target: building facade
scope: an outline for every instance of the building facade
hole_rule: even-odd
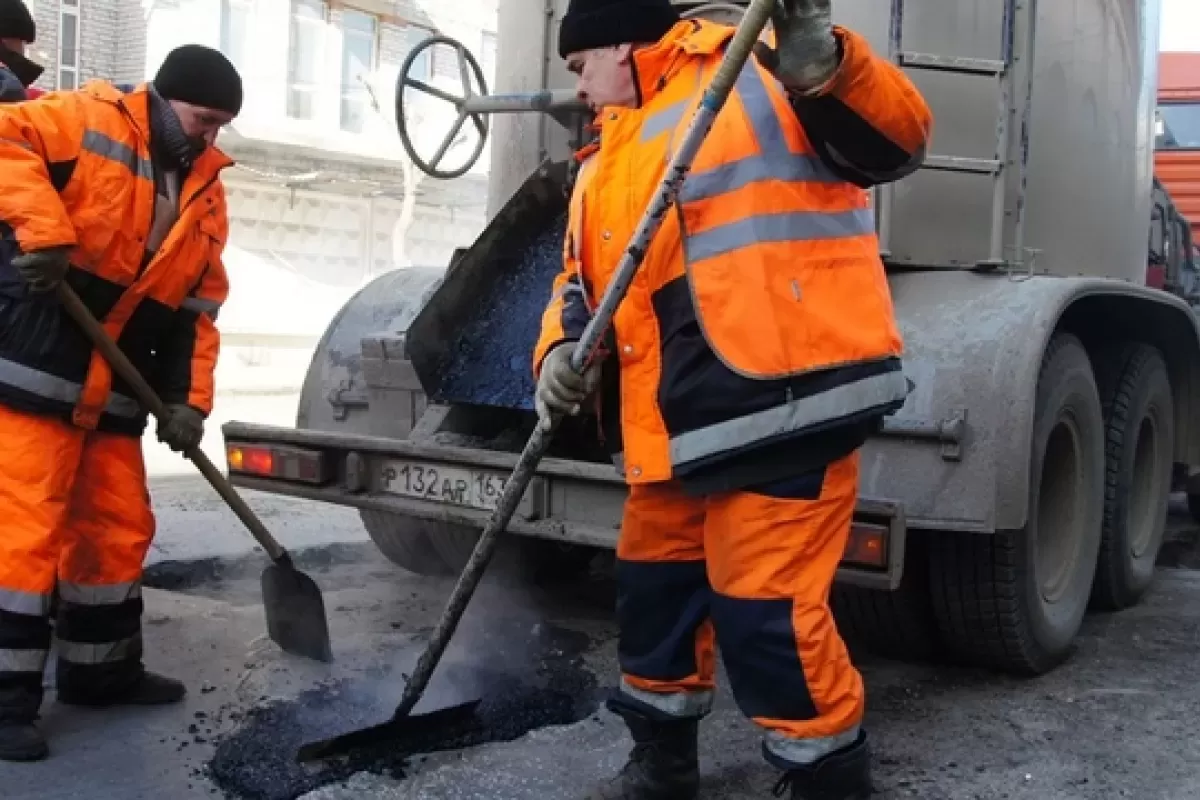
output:
[[[399,68],[414,48],[433,33],[454,37],[476,56],[486,84],[494,84],[496,0],[49,0],[28,0],[40,28],[34,53],[47,68],[40,83],[45,89],[73,89],[94,77],[133,84],[150,78],[172,48],[191,41],[219,48],[239,67],[245,86],[244,111],[218,142],[238,163],[223,175],[230,198],[231,245],[319,286],[348,292],[382,271],[413,264],[445,266],[455,248],[469,245],[485,223],[488,147],[471,172],[452,180],[433,180],[411,166],[397,134],[395,100]],[[453,106],[410,89],[405,94],[411,131],[421,154],[433,154],[455,121]],[[438,46],[415,57],[410,74],[455,94],[461,94],[459,59],[452,47]],[[480,133],[467,123],[443,161],[448,168],[463,162]]]
[[[430,179],[411,165],[396,130],[396,85],[401,66],[419,43],[436,33],[455,38],[476,56],[484,82],[494,85],[497,0],[28,0],[40,30],[33,54],[47,68],[39,85],[46,89],[73,89],[94,78],[135,84],[153,77],[169,50],[191,41],[220,49],[240,68],[246,92],[242,113],[217,142],[238,163],[223,174],[229,200],[231,238],[224,254],[232,292],[219,320],[223,343],[216,384],[220,393],[297,392],[319,338],[349,296],[382,272],[414,265],[448,266],[454,248],[469,246],[485,225],[489,147],[469,172],[451,180]],[[412,89],[405,91],[405,116],[419,155],[432,156],[455,125],[454,106]],[[441,45],[414,56],[411,71],[416,78],[457,96],[463,93],[458,53]],[[441,165],[448,170],[465,163],[480,133],[469,123],[456,136]]]

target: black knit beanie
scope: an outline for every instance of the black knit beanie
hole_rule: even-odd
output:
[[[243,99],[242,81],[234,65],[219,51],[199,45],[190,44],[179,47],[168,54],[153,81],[154,87],[164,99],[175,100],[236,115],[240,112]]]
[[[558,46],[559,56],[565,59],[569,54],[591,49],[630,43],[653,43],[658,41],[681,19],[669,0],[570,0],[567,11],[560,25]]]
[[[0,39],[16,39],[28,44],[34,43],[36,36],[36,25],[26,5],[20,0],[0,0]]]

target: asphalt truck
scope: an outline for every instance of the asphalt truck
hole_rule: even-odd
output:
[[[907,403],[864,447],[858,508],[831,602],[848,636],[897,655],[942,657],[1018,674],[1046,673],[1066,657],[1088,608],[1115,611],[1136,604],[1151,584],[1172,490],[1200,485],[1200,328],[1185,299],[1147,284],[1147,224],[1151,217],[1159,8],[1153,0],[835,0],[835,20],[857,30],[910,75],[928,98],[936,119],[932,146],[921,171],[873,194],[879,241],[906,347],[904,369],[916,386]],[[489,222],[477,240],[444,265],[398,269],[380,276],[345,305],[325,332],[304,382],[295,428],[230,422],[223,426],[229,471],[239,487],[357,508],[373,542],[396,564],[420,574],[452,574],[465,563],[534,422],[530,352],[561,250],[574,147],[587,135],[587,121],[552,46],[566,0],[501,0],[497,75],[502,93],[489,93],[472,53],[440,35],[419,46],[457,49],[464,90],[457,94],[413,78],[405,64],[396,93],[401,142],[420,168],[442,179],[464,174],[490,137]],[[626,486],[596,444],[595,421],[581,417],[564,426],[508,529],[527,564],[567,578],[615,543]],[[446,104],[455,125],[431,154],[403,120],[421,93]],[[742,12],[738,3],[679,3],[682,12],[731,22]],[[454,150],[467,166],[440,164]],[[466,131],[480,144],[452,146]]]

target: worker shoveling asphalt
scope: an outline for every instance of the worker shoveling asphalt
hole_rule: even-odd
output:
[[[96,315],[140,372],[154,377],[160,397],[158,437],[179,453],[196,449],[213,402],[219,339],[213,320],[229,289],[219,255],[228,232],[220,171],[231,162],[212,145],[219,131],[240,113],[242,80],[229,60],[211,48],[189,45],[169,52],[153,81],[126,91],[98,80],[77,91],[55,92],[27,102],[0,106],[0,221],[7,233],[0,242],[0,366],[0,438],[6,450],[0,462],[0,510],[6,525],[0,548],[0,760],[44,759],[50,749],[35,724],[42,699],[42,673],[51,641],[50,610],[57,597],[57,702],[89,706],[178,704],[187,691],[181,682],[148,672],[143,666],[141,574],[156,525],[146,487],[141,439],[148,413],[51,292],[60,286],[90,316]]]
[[[526,446],[496,509],[455,587],[427,649],[418,662],[392,719],[373,727],[304,746],[297,755],[303,761],[326,758],[383,738],[403,739],[460,723],[476,714],[477,701],[414,716],[411,712],[420,700],[497,545],[550,442],[560,417],[556,415],[537,427]],[[668,164],[659,189],[628,244],[619,269],[573,352],[571,368],[578,374],[591,364],[615,314],[664,218],[676,198],[695,157],[751,55],[752,48],[769,21],[774,4],[769,0],[754,0],[727,46],[715,76],[711,79],[677,152]]]

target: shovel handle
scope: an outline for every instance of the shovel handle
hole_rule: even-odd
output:
[[[57,296],[69,315],[83,330],[117,375],[131,387],[138,400],[158,420],[164,422],[168,419],[167,409],[151,386],[81,300],[73,289],[64,282],[57,284]],[[288,554],[269,532],[265,526],[198,445],[185,451],[185,456],[190,459],[272,559],[278,563],[290,561]]]

